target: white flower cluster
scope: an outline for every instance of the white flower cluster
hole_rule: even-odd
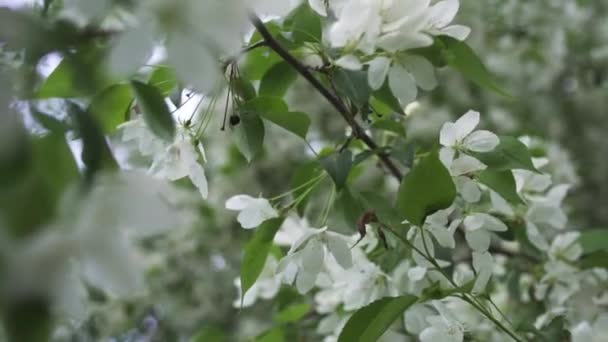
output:
[[[206,161],[204,149],[201,143],[193,137],[194,133],[187,127],[180,127],[173,142],[168,143],[154,135],[140,116],[119,126],[122,132],[122,141],[128,143],[136,143],[140,152],[143,156],[152,158],[152,163],[148,171],[148,173],[158,178],[173,181],[188,177],[192,183],[199,191],[202,197],[206,199],[208,195],[208,185],[204,169],[201,163]]]
[[[370,87],[375,90],[381,88],[387,78],[392,92],[404,106],[415,100],[417,95],[417,87],[426,90],[432,90],[437,84],[432,64],[426,59],[417,55],[405,53],[409,50],[433,45],[433,36],[445,35],[460,40],[465,40],[471,31],[468,27],[461,25],[450,25],[459,10],[459,0],[444,0],[431,4],[431,0],[309,0],[309,5],[321,15],[334,17],[335,21],[330,26],[325,35],[329,45],[334,48],[341,48],[343,53],[334,63],[344,69],[361,70],[364,64],[368,65],[367,72]]]
[[[357,245],[358,235],[348,236],[308,226],[306,220],[287,218],[275,238],[275,245],[291,246],[286,256],[279,260],[271,256],[257,282],[244,298],[244,305],[251,305],[259,298],[268,299],[277,294],[281,283],[294,284],[302,295],[314,290],[315,312],[326,316],[319,323],[318,332],[326,336],[325,341],[335,341],[352,313],[380,298],[405,294],[420,296],[434,286],[446,291],[457,287],[468,288],[471,296],[488,295],[498,307],[505,306],[509,297],[507,287],[500,283],[487,287],[493,277],[504,277],[507,259],[502,248],[518,252],[525,248],[516,242],[505,241],[495,233],[508,231],[507,223],[520,221],[531,244],[544,254],[538,256],[538,262],[544,263],[543,275],[523,273],[520,278],[522,301],[530,301],[529,291],[533,290],[535,300],[544,302],[549,310],[535,321],[536,329],[541,329],[558,316],[565,316],[576,341],[603,334],[601,309],[592,306],[608,304],[608,294],[601,284],[608,279],[608,273],[601,269],[580,270],[573,264],[582,254],[577,232],[566,232],[567,220],[561,204],[569,187],[564,184],[553,185],[549,174],[517,169],[511,171],[515,180],[515,191],[522,200],[522,204],[513,204],[478,180],[477,175],[488,167],[475,157],[475,153],[492,152],[501,142],[492,132],[474,129],[479,123],[479,112],[469,111],[455,122],[445,123],[440,132],[441,160],[456,184],[458,196],[449,208],[437,211],[427,217],[421,227],[411,226],[406,237],[413,248],[410,259],[403,260],[389,272],[385,271],[368,256],[379,247],[380,239],[372,228]],[[460,298],[449,297],[418,303],[406,311],[403,320],[407,332],[418,336],[421,341],[463,341],[465,333],[478,334],[490,340],[502,340],[506,338],[489,320]],[[278,215],[266,199],[238,196],[227,201],[228,208],[243,210],[239,220],[245,229]],[[406,336],[397,330],[388,330],[382,341],[401,341]],[[454,251],[451,260],[440,260],[435,256],[438,248]],[[550,162],[546,159],[533,158],[534,167],[541,170]],[[593,301],[590,308],[575,305],[582,298]],[[466,245],[458,243],[457,231],[461,233]],[[243,205],[233,205],[236,200],[245,200]],[[464,252],[471,258],[456,258]],[[491,309],[489,314],[498,315],[498,311]],[[499,246],[498,251],[492,251],[492,246]],[[451,266],[454,273],[447,273]]]

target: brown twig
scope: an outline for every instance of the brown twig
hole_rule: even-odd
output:
[[[363,129],[354,118],[351,112],[338,97],[330,91],[311,73],[309,69],[288,52],[271,34],[257,15],[250,13],[250,19],[253,25],[263,38],[267,46],[280,56],[283,60],[289,64],[301,75],[320,93],[325,97],[351,127],[355,137],[359,139],[373,151],[378,151],[378,146],[371,137],[367,135]],[[387,154],[379,152],[377,155],[380,160],[392,175],[400,181],[403,176],[400,170],[393,162]]]

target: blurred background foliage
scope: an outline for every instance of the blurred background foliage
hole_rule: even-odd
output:
[[[534,146],[543,150],[560,166],[554,173],[565,182],[574,182],[576,186],[568,200],[572,224],[584,228],[608,228],[608,141],[605,137],[608,125],[608,2],[591,0],[541,0],[529,1],[507,0],[462,0],[458,21],[473,28],[468,42],[512,98],[505,97],[474,85],[452,70],[442,70],[438,78],[440,86],[431,92],[420,95],[418,102],[407,109],[407,117],[400,119],[411,144],[432,144],[442,123],[460,115],[471,107],[483,113],[482,123],[497,133],[538,137],[551,143]],[[292,135],[276,127],[266,127],[265,148],[258,160],[250,165],[238,151],[229,133],[220,130],[222,110],[218,110],[204,139],[208,162],[205,166],[210,185],[210,199],[201,206],[202,220],[191,230],[174,232],[165,237],[149,239],[142,246],[152,266],[147,275],[150,290],[147,295],[124,302],[100,296],[94,297],[91,316],[83,325],[74,326],[67,322],[54,335],[56,341],[91,341],[113,336],[118,341],[134,341],[154,325],[154,341],[194,341],[228,341],[252,338],[273,326],[277,313],[293,304],[301,304],[302,299],[287,289],[282,291],[276,304],[261,302],[250,308],[238,309],[233,306],[238,294],[233,283],[238,274],[242,245],[250,236],[223,207],[225,198],[236,193],[260,194],[270,197],[289,190],[289,184],[298,184],[298,174],[315,167],[309,147]],[[60,45],[65,59],[71,59],[73,65],[84,65],[95,81],[78,88],[84,96],[108,85],[102,71],[89,69],[96,57],[94,46],[90,56],[72,53],[82,37],[69,26],[55,25],[51,30],[32,21],[27,27],[14,26],[23,21],[0,21],[0,38],[21,33],[34,40],[26,43],[40,49],[27,56],[15,56],[6,45],[1,55],[5,75],[17,73],[22,81],[21,90],[36,89],[28,85],[39,82],[44,61],[13,68],[22,57],[36,61],[47,53],[46,44]],[[313,121],[308,136],[314,150],[343,144],[348,134],[343,121],[307,83],[298,77],[286,96],[291,109],[308,113]],[[39,111],[51,115],[47,125],[61,125],[67,114],[52,99],[15,104],[26,116],[26,126],[35,132],[45,131],[39,121],[33,119]],[[346,191],[329,213],[329,225],[336,230],[354,233],[357,216]],[[383,176],[379,169],[358,166],[352,176],[361,192],[396,188],[397,184]],[[321,187],[311,195],[306,215],[313,226],[318,223],[331,187]],[[285,334],[286,340],[306,340],[306,321],[315,318],[304,315],[297,326],[286,323],[289,329],[271,330],[269,334]],[[396,151],[403,168],[411,162],[412,146],[405,145]],[[380,132],[376,141],[388,142],[392,136]],[[110,142],[118,142],[121,137],[115,132],[110,132]],[[61,3],[56,1],[47,15],[51,16]],[[240,66],[247,71],[248,59],[261,56],[244,58]],[[143,162],[135,157],[128,161],[134,165]],[[15,142],[2,133],[0,139]],[[364,163],[377,163],[370,158]],[[60,40],[50,42],[49,36]]]

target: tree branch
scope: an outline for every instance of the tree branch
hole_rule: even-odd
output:
[[[289,64],[313,86],[317,91],[321,93],[340,114],[351,127],[353,131],[353,135],[360,140],[373,151],[378,151],[378,146],[371,137],[366,134],[364,130],[358,123],[348,108],[343,103],[340,98],[335,95],[326,88],[309,70],[306,66],[301,63],[284,48],[274,38],[257,15],[250,13],[250,19],[253,25],[263,38],[267,46],[279,55],[283,60]],[[401,172],[386,153],[377,152],[377,156],[392,175],[400,181],[403,176]]]

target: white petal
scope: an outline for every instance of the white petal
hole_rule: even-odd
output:
[[[309,6],[316,12],[320,15],[325,17],[326,15],[327,17],[327,10],[325,4],[325,0],[308,0]]]
[[[528,210],[526,216],[527,219],[537,224],[545,224],[550,226],[556,229],[564,229],[566,226],[568,218],[564,211],[559,207],[543,204],[532,204]]]
[[[497,213],[505,215],[511,217],[515,215],[513,210],[506,200],[501,196],[497,193],[493,191],[490,191],[490,195],[492,206],[492,210],[496,212]]]
[[[497,135],[489,131],[483,130],[479,130],[481,131],[476,131],[467,136],[464,141],[463,144],[465,148],[471,151],[478,152],[489,152],[495,149],[499,145],[500,141]]]
[[[225,204],[226,209],[233,210],[242,210],[251,205],[251,203],[256,199],[248,195],[235,195],[227,200]]]
[[[465,238],[469,246],[475,251],[482,252],[487,251],[490,245],[491,235],[488,231],[481,229],[477,229],[479,230],[467,231],[465,233]]]
[[[486,167],[486,165],[482,163],[477,159],[473,157],[466,155],[461,155],[453,161],[450,169],[452,176],[458,176],[468,174],[478,171],[484,170]]]
[[[493,259],[490,253],[486,252],[480,253],[474,251],[472,255],[473,261],[473,266],[477,274],[477,278],[474,285],[472,292],[475,293],[483,293],[490,278],[492,274],[493,263]]]
[[[541,233],[536,225],[530,221],[526,221],[526,233],[529,241],[536,247],[542,251],[546,251],[550,248],[548,243],[545,237]]]
[[[404,323],[407,330],[409,333],[416,335],[423,331],[428,325],[426,318],[433,315],[434,313],[430,308],[423,304],[416,304],[411,307],[405,312]]]
[[[453,20],[457,13],[459,8],[459,0],[444,0],[437,3],[430,8],[430,17],[431,25],[437,28],[442,28],[446,26]]]
[[[314,238],[309,241],[302,251],[302,256],[300,260],[300,268],[315,275],[319,273],[323,265],[325,254],[323,246],[318,239]]]
[[[451,25],[441,29],[442,33],[446,35],[461,41],[464,41],[469,35],[471,31],[472,30],[468,27],[463,25]]]
[[[369,63],[368,76],[368,82],[371,88],[375,90],[381,88],[384,83],[388,73],[390,66],[390,59],[383,57],[376,57]]]
[[[476,183],[467,177],[456,177],[456,183],[458,191],[466,202],[471,203],[476,203],[480,200],[481,196],[481,192],[479,188]]]
[[[379,37],[377,45],[383,49],[389,52],[403,51],[418,48],[429,46],[433,44],[433,40],[431,36],[420,32],[407,32],[407,33],[396,31],[398,32],[390,32]]]
[[[404,106],[415,100],[417,95],[417,89],[415,81],[412,75],[405,69],[401,66],[397,65],[393,65],[390,69],[389,74],[389,84],[392,91],[395,96],[399,99],[400,103]]]
[[[437,86],[437,82],[433,65],[426,59],[422,57],[413,55],[408,55],[399,60],[404,64],[405,68],[413,75],[416,82],[419,87],[425,90],[432,90]]]
[[[188,35],[179,34],[174,36],[169,39],[166,45],[166,49],[168,52],[168,61],[175,71],[179,79],[199,91],[204,92],[208,92],[212,90],[219,79],[218,63],[215,57],[210,53],[209,49],[201,45],[201,42],[184,38]]]
[[[142,25],[126,32],[120,35],[108,58],[109,68],[111,73],[117,75],[128,76],[134,73],[145,63],[152,53],[155,43],[151,31],[148,27]]]
[[[480,114],[476,111],[470,110],[462,116],[454,123],[456,132],[456,140],[461,143],[467,135],[468,136],[475,128],[479,124],[480,118]]]
[[[482,216],[484,221],[484,225],[483,228],[487,230],[499,232],[506,231],[508,230],[507,226],[500,220],[494,216],[483,213],[476,214]]]
[[[425,329],[420,333],[419,338],[421,342],[429,342],[446,341],[450,342],[455,340],[448,335],[447,329],[440,329],[433,326]]]
[[[570,330],[571,334],[572,342],[586,342],[593,341],[593,331],[591,327],[588,322],[585,321],[580,323]]]
[[[439,152],[439,158],[443,165],[449,170],[450,170],[454,159],[455,153],[456,152],[454,149],[446,147],[442,147]]]
[[[360,70],[362,69],[362,65],[358,58],[356,56],[352,55],[346,55],[341,57],[337,60],[335,62],[336,65],[344,69],[353,70]]]
[[[440,144],[445,147],[454,147],[459,143],[458,138],[457,128],[455,124],[451,122],[447,122],[442,125],[440,132]],[[452,155],[453,158],[453,152]]]
[[[300,270],[297,275],[296,280],[296,287],[298,291],[300,294],[304,294],[311,290],[314,287],[317,276],[316,272],[315,274],[314,274],[310,272],[302,270]]]
[[[191,181],[199,191],[202,197],[206,199],[208,195],[208,183],[205,174],[204,168],[198,163],[190,163],[189,166],[189,177]]]
[[[433,226],[428,226],[428,230],[435,238],[440,245],[447,248],[455,248],[455,241],[453,236],[453,232],[451,232],[445,227],[438,226],[432,225]]]
[[[327,234],[327,240],[328,244],[327,246],[330,252],[338,263],[345,269],[349,269],[353,264],[352,259],[352,255],[348,245],[344,239],[338,236],[334,236],[333,234]]]
[[[417,266],[417,267],[410,268],[408,271],[408,278],[413,281],[418,281],[423,279],[426,274],[428,268],[424,267]]]

